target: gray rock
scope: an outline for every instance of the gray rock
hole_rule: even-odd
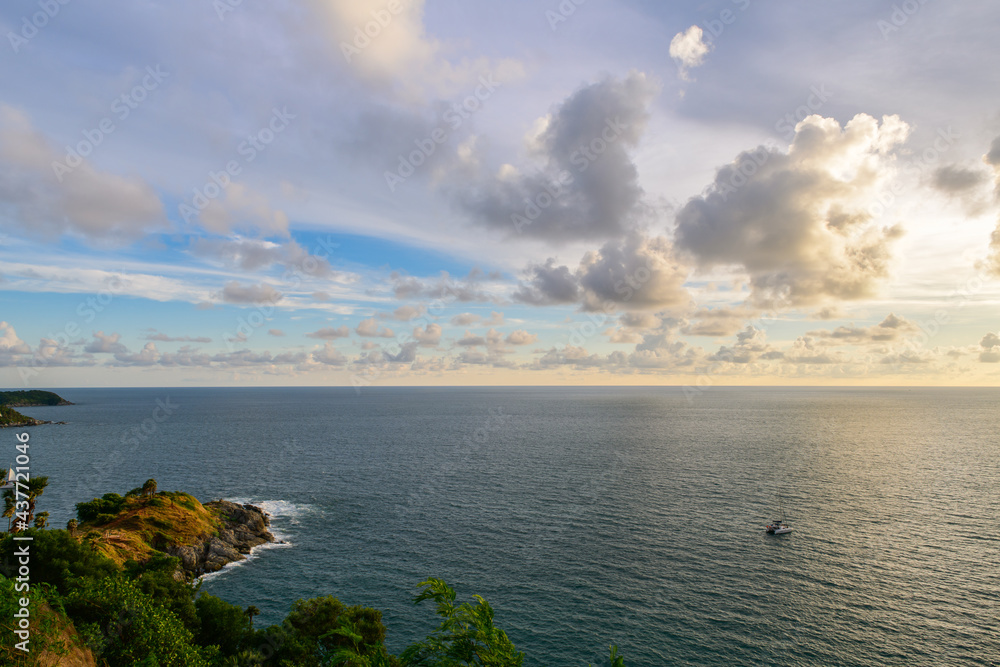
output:
[[[241,505],[223,500],[206,503],[205,507],[217,513],[222,524],[217,535],[209,537],[200,544],[170,547],[167,553],[180,559],[182,569],[189,575],[196,576],[217,571],[229,563],[245,559],[245,555],[257,546],[275,541],[274,536],[268,531],[269,521],[267,514],[259,508],[252,505]]]

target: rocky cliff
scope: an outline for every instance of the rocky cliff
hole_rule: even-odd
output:
[[[167,549],[167,553],[180,559],[182,568],[187,572],[196,576],[217,571],[229,563],[244,559],[254,547],[276,541],[269,529],[269,520],[267,514],[258,507],[251,505],[241,505],[223,500],[206,503],[204,507],[217,517],[219,522],[218,534],[210,536],[193,544],[172,546]]]

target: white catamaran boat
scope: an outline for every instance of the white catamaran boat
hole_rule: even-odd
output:
[[[783,503],[781,503],[779,498],[781,514],[782,519],[773,521],[765,527],[767,533],[776,535],[790,533],[793,529],[785,523],[785,515],[783,507]]]

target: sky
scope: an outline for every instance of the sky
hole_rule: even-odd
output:
[[[1000,7],[991,2],[734,0],[665,3],[648,0],[545,0],[478,3],[455,0],[188,0],[87,3],[71,0],[16,0],[0,7],[0,385],[7,387],[327,385],[677,385],[695,393],[723,385],[997,385],[1000,378],[1000,50]]]

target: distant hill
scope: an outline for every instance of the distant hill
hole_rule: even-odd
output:
[[[0,406],[18,407],[69,405],[73,404],[52,392],[37,390],[22,390],[18,391],[0,391]]]
[[[31,418],[24,415],[11,408],[4,405],[0,405],[0,427],[9,427],[32,426],[43,424],[43,421]]]

